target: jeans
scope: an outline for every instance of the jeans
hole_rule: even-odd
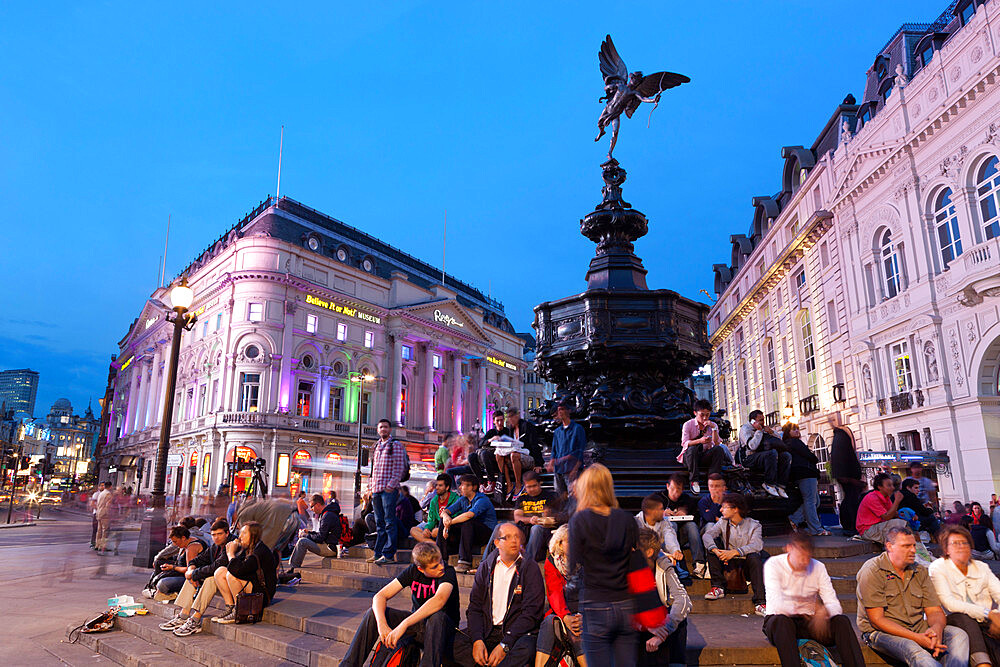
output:
[[[674,527],[677,533],[678,541],[682,549],[686,545],[690,548],[694,564],[706,562],[706,555],[700,531],[695,521],[684,521],[682,522],[674,522]],[[683,579],[687,579],[690,575],[688,571],[685,567],[685,563],[682,561],[677,563],[678,576]]]
[[[175,576],[166,576],[160,579],[156,584],[156,588],[160,593],[167,594],[179,593],[186,581],[184,576]]]
[[[745,461],[746,467],[763,472],[764,476],[764,482],[768,484],[777,484],[782,486],[787,485],[791,462],[791,455],[786,452],[779,452],[775,450],[768,450],[763,452],[752,452],[747,455]]]
[[[458,558],[461,562],[471,564],[476,548],[486,545],[488,537],[493,533],[483,523],[475,518],[463,522],[451,524],[448,537],[444,537],[444,530],[439,530],[436,542],[445,563],[457,543],[458,549]]]
[[[895,527],[904,528],[908,528],[908,524],[904,519],[891,519],[875,524],[864,531],[861,536],[867,540],[881,544],[885,544],[885,539],[889,531]]]
[[[557,494],[562,495],[568,494],[569,490],[569,483],[568,475],[561,473],[554,473],[554,487]]]
[[[721,473],[723,466],[729,463],[729,453],[723,445],[715,445],[706,451],[702,445],[688,446],[683,457],[683,463],[689,473],[689,478],[692,483],[699,481],[699,470],[704,467],[708,467],[708,474]]]
[[[744,572],[750,582],[753,604],[758,605],[765,604],[766,600],[764,578],[764,562],[770,555],[765,551],[747,553],[744,557]],[[726,584],[722,561],[713,553],[709,552],[707,556],[712,587],[726,589]],[[723,548],[720,543],[719,548]]]
[[[290,568],[295,569],[301,567],[304,558],[307,551],[325,557],[336,557],[336,550],[328,544],[319,544],[308,538],[303,537],[297,541],[290,559]]]
[[[500,471],[496,461],[495,452],[494,447],[485,447],[469,454],[468,462],[474,473],[480,480],[494,482],[498,481],[500,477]]]
[[[604,667],[631,667],[636,664],[638,646],[635,630],[632,625],[631,618],[634,611],[634,602],[630,599],[625,601],[611,602],[581,602],[580,607],[583,618],[584,651],[588,665]]]
[[[971,617],[962,613],[952,613],[947,615],[947,625],[963,629],[969,638],[970,664],[977,665],[988,662],[994,665],[1000,665],[1000,640],[995,639],[987,633],[988,624],[981,624]]]
[[[451,646],[454,636],[455,624],[442,609],[415,625],[409,628],[404,636],[413,636],[418,644],[422,645],[422,655],[419,665],[423,667],[439,667],[442,661],[451,651]],[[373,610],[369,609],[364,616],[345,657],[341,663],[341,667],[362,667],[375,643],[379,638],[376,618]],[[411,614],[388,606],[385,611],[386,622],[394,629]]]
[[[639,632],[639,642],[637,667],[687,667],[687,620],[685,618],[660,646],[658,650],[652,653],[647,652],[644,643],[654,635],[646,631]]]
[[[517,638],[506,657],[499,663],[498,667],[521,667],[533,661],[535,655],[537,638],[535,634],[525,634]],[[461,667],[467,667],[477,665],[472,658],[472,648],[474,643],[465,632],[460,632],[455,638],[453,655],[454,663]],[[493,627],[483,640],[489,655],[502,640],[504,635],[502,627],[498,625]]]
[[[373,495],[372,500],[376,525],[377,537],[374,549],[376,558],[383,557],[390,559],[395,559],[398,525],[398,520],[396,514],[396,507],[399,495],[399,489],[395,488],[378,492]]]
[[[969,640],[966,632],[956,627],[945,626],[942,643],[948,647],[947,652],[935,659],[928,651],[912,640],[876,631],[863,634],[863,639],[874,650],[888,655],[904,662],[910,667],[967,667],[969,663]]]
[[[818,478],[804,478],[797,481],[798,487],[802,497],[802,505],[790,516],[790,520],[796,524],[806,522],[810,533],[815,534],[822,531],[823,527],[818,517],[817,509],[819,501],[818,484]]]
[[[837,647],[844,667],[862,667],[866,664],[860,646],[849,618],[842,614],[829,619],[829,637],[820,638],[814,635],[808,624],[808,618],[804,616],[790,616],[776,614],[765,617],[763,631],[769,641],[778,651],[781,667],[798,667],[802,664],[798,648],[798,639],[812,639],[824,644],[830,642]]]

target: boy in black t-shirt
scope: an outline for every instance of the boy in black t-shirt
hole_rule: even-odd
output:
[[[694,576],[705,579],[708,573],[706,556],[696,515],[697,509],[697,500],[683,490],[687,480],[685,475],[677,473],[670,476],[665,491],[659,492],[664,501],[665,519],[672,520],[681,548],[686,545],[690,548],[694,564]],[[685,582],[691,579],[686,564],[678,561],[677,566],[678,576]],[[676,521],[667,517],[691,516],[692,520]]]
[[[390,648],[394,648],[404,635],[412,634],[424,651],[419,664],[423,666],[440,665],[445,655],[450,655],[455,629],[460,621],[458,584],[455,570],[443,562],[439,549],[434,543],[418,543],[412,550],[412,564],[373,596],[371,609],[366,612],[344,659],[340,667],[362,667],[372,647],[379,639]],[[408,587],[412,601],[412,614],[387,607],[387,601]]]

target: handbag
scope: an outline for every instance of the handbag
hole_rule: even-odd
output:
[[[742,559],[732,559],[728,562],[723,564],[723,572],[725,580],[725,588],[728,593],[735,594],[746,594],[749,590]],[[725,540],[725,549],[729,550],[729,544],[731,524],[727,519],[726,525]]]
[[[246,585],[246,583],[236,597],[235,606],[236,623],[256,623],[262,620],[265,599],[265,595],[263,591],[259,592],[255,590],[249,593],[244,592]],[[255,554],[254,557],[257,562],[257,569],[258,581],[262,587],[266,586],[264,577],[260,565],[259,560]]]
[[[79,626],[75,627],[69,631],[68,636],[69,643],[76,643],[79,639],[79,634],[84,633],[89,634],[106,632],[114,629],[119,609],[117,606],[92,618]]]

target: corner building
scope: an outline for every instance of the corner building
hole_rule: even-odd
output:
[[[846,425],[854,432],[859,453],[870,474],[883,464],[900,470],[912,459],[932,465],[944,501],[987,501],[1000,479],[1000,122],[1000,2],[958,0],[930,24],[905,23],[875,56],[860,103],[848,95],[811,147],[786,146],[781,191],[752,199],[754,214],[749,234],[733,235],[730,263],[714,265],[717,301],[709,315],[717,397],[734,422],[745,422],[748,411],[759,407],[773,425],[794,419],[824,462],[834,425]]]
[[[413,464],[411,486],[433,478],[432,451],[449,435],[468,431],[494,409],[521,405],[524,340],[516,335],[500,303],[462,282],[429,265],[358,230],[288,198],[268,199],[210,246],[184,272],[196,296],[190,310],[199,316],[193,330],[182,337],[168,466],[167,496],[194,498],[211,495],[231,477],[226,463],[264,458],[271,495],[335,491],[345,508],[351,503],[359,427],[363,446],[377,440],[375,425],[381,417],[391,420],[395,437],[407,442]],[[143,493],[150,491],[160,428],[173,324],[166,321],[168,289],[160,288],[151,295],[120,344],[114,363],[113,394],[101,462],[102,480],[110,467],[118,469],[117,483],[137,483]],[[237,490],[245,489],[250,473],[244,470],[232,480]],[[374,376],[372,381],[357,382],[358,376]]]

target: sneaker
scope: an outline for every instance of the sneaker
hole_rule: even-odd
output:
[[[343,545],[337,545],[337,558],[344,558],[347,551],[346,547]]]
[[[776,486],[776,489],[780,497],[787,499],[789,497],[784,487],[780,486]]]
[[[755,606],[755,614],[762,617],[766,616],[766,606],[763,604],[759,604]]]
[[[373,554],[373,555],[367,558],[366,561],[368,563],[374,563],[378,560],[377,556]]]
[[[158,627],[162,630],[166,631],[170,631],[179,628],[187,622],[187,619],[184,618],[179,614],[170,620],[160,624]]]
[[[700,494],[701,492],[701,488],[699,483],[695,481],[691,481],[691,488],[694,494]]]
[[[694,572],[694,576],[700,579],[706,579],[708,576],[708,569],[706,563],[696,563],[693,570]]]
[[[196,619],[192,616],[182,625],[173,631],[174,636],[183,637],[202,632],[203,629],[201,619]]]
[[[723,589],[718,587],[713,587],[709,593],[705,594],[705,600],[716,600],[724,598],[725,594]]]
[[[374,564],[378,565],[382,565],[393,564],[396,562],[394,557],[390,558],[383,556],[373,561]]]
[[[147,588],[142,591],[142,595],[147,598],[149,599],[153,599],[154,595],[155,595],[156,591],[155,589]]]
[[[859,534],[854,534],[856,535],[853,535],[849,538],[851,541],[864,542],[870,541],[866,539]]]
[[[495,490],[495,484],[491,481],[487,481],[482,485],[481,490],[483,494],[489,495],[493,494]]]
[[[224,613],[220,616],[216,616],[212,618],[212,622],[224,623],[231,623],[235,621],[235,605],[227,605]],[[226,618],[231,618],[232,620],[225,621]]]
[[[780,497],[780,495],[777,488],[770,484],[764,483],[762,486],[765,492],[774,497]]]
[[[297,586],[301,581],[301,579],[299,576],[295,576],[283,585],[291,587]]]
[[[471,563],[459,560],[455,568],[456,573],[462,574],[470,572],[473,569]]]

